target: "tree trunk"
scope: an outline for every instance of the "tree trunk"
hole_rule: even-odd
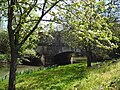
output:
[[[10,68],[9,79],[9,85],[8,90],[15,90],[16,78],[16,73],[17,63],[17,59],[18,55],[17,54],[17,50],[13,51],[12,49],[11,53],[12,51],[11,56]]]
[[[92,55],[91,45],[89,45],[84,49],[86,49],[86,53],[87,61],[87,67],[91,67]]]
[[[87,52],[87,67],[91,67],[92,56],[90,52]]]
[[[13,12],[14,10],[13,5],[15,5],[15,0],[8,0],[8,6],[9,4],[8,11],[8,30],[10,45],[11,51],[11,55],[10,68],[9,79],[9,83],[8,90],[15,90],[16,76],[16,68],[17,62],[18,52],[17,45],[15,45],[15,42],[14,31],[12,27],[13,25],[13,19],[14,13]]]

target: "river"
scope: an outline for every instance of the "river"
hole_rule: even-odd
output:
[[[38,66],[34,66],[22,65],[18,65],[17,68],[17,72],[20,72],[28,70],[35,70],[41,68]],[[0,78],[1,78],[9,74],[9,65],[7,64],[0,64]]]

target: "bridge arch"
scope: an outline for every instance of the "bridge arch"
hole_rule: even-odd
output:
[[[55,55],[53,60],[54,62],[54,64],[59,65],[63,65],[70,64],[71,63],[71,59],[72,55],[74,52],[75,51],[65,51],[67,52],[62,52]]]

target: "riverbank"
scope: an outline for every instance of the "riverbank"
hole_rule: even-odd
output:
[[[9,73],[9,64],[7,63],[0,63],[0,78],[2,78],[8,75]],[[21,65],[17,65],[17,72],[22,72],[28,70],[35,70],[41,68],[39,66],[35,66]]]
[[[40,69],[36,71],[29,72],[18,75],[17,76],[17,82],[16,84],[17,90],[91,90],[120,90],[120,77],[119,79],[120,73],[120,58],[119,60],[115,62],[109,61],[110,62],[105,62],[101,64],[98,63],[93,65],[91,68],[86,68],[86,64],[82,63],[76,64],[66,65],[64,66],[52,67],[41,70]],[[3,80],[5,81],[0,82],[0,89],[2,90],[7,89],[7,80]]]

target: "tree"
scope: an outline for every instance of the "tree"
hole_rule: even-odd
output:
[[[112,30],[111,30],[114,35],[115,36],[117,37],[116,40],[117,38],[120,39],[120,33],[119,35],[120,31],[120,23],[119,25],[120,21],[120,13],[119,15],[120,11],[120,1],[118,0],[108,0],[110,1],[107,0],[106,6],[107,8],[108,9],[104,12],[107,17],[109,18],[109,22],[111,22],[115,25],[112,26]],[[118,57],[120,53],[120,42],[118,39],[117,41],[113,39],[112,42],[117,43],[118,44],[118,48],[117,49],[113,49],[111,53],[110,54],[111,57]]]
[[[5,20],[4,20],[7,15],[6,9],[4,7],[6,6],[7,2],[7,0],[1,0],[0,3],[0,51],[3,51],[4,53],[8,53],[10,49],[9,48],[9,44],[8,33],[7,35],[8,31],[7,33],[6,28],[3,28],[7,25],[4,24]]]
[[[7,29],[6,28],[5,22],[7,15],[7,9],[5,8],[7,4],[7,0],[1,0],[0,3],[0,26],[1,30]]]
[[[120,1],[118,0],[106,0],[106,8],[107,8],[104,13],[106,14],[104,15],[110,18],[110,21],[115,22],[120,20],[120,14],[119,16],[120,10]]]
[[[2,51],[6,54],[8,54],[10,51],[9,42],[8,35],[7,31],[5,31],[1,30],[0,33],[0,51]]]
[[[111,30],[112,23],[109,23],[108,21],[109,19],[103,15],[103,13],[105,10],[105,4],[104,0],[102,1],[90,0],[81,0],[83,1],[75,0],[77,1],[73,1],[69,2],[65,1],[66,5],[64,6],[62,5],[61,7],[59,4],[58,8],[60,10],[60,14],[58,11],[56,16],[57,17],[53,18],[59,22],[61,21],[63,22],[64,32],[64,36],[67,43],[73,47],[77,47],[78,48],[82,46],[84,49],[86,53],[87,59],[87,67],[90,67],[91,65],[92,56],[92,52],[94,49],[94,47],[102,48],[107,49],[112,49],[118,46],[110,41],[114,38],[112,33]]]
[[[40,26],[40,23],[45,15],[61,1],[63,0],[52,0],[54,1],[43,0],[39,2],[38,1],[38,0],[8,0],[8,31],[10,44],[11,52],[11,57],[10,68],[9,81],[9,85],[8,90],[15,90],[16,77],[16,73],[17,59],[19,56],[19,51],[20,49],[33,32],[34,32],[38,29],[40,29],[39,24]],[[35,12],[39,12],[39,16],[37,13],[35,15]]]
[[[117,43],[118,47],[118,48],[113,49],[113,50],[110,54],[110,55],[112,58],[116,58],[120,57],[120,26],[119,22],[114,22],[114,25],[112,27],[112,31],[115,37],[118,37],[114,39],[119,39],[117,41],[113,39],[112,42]]]

